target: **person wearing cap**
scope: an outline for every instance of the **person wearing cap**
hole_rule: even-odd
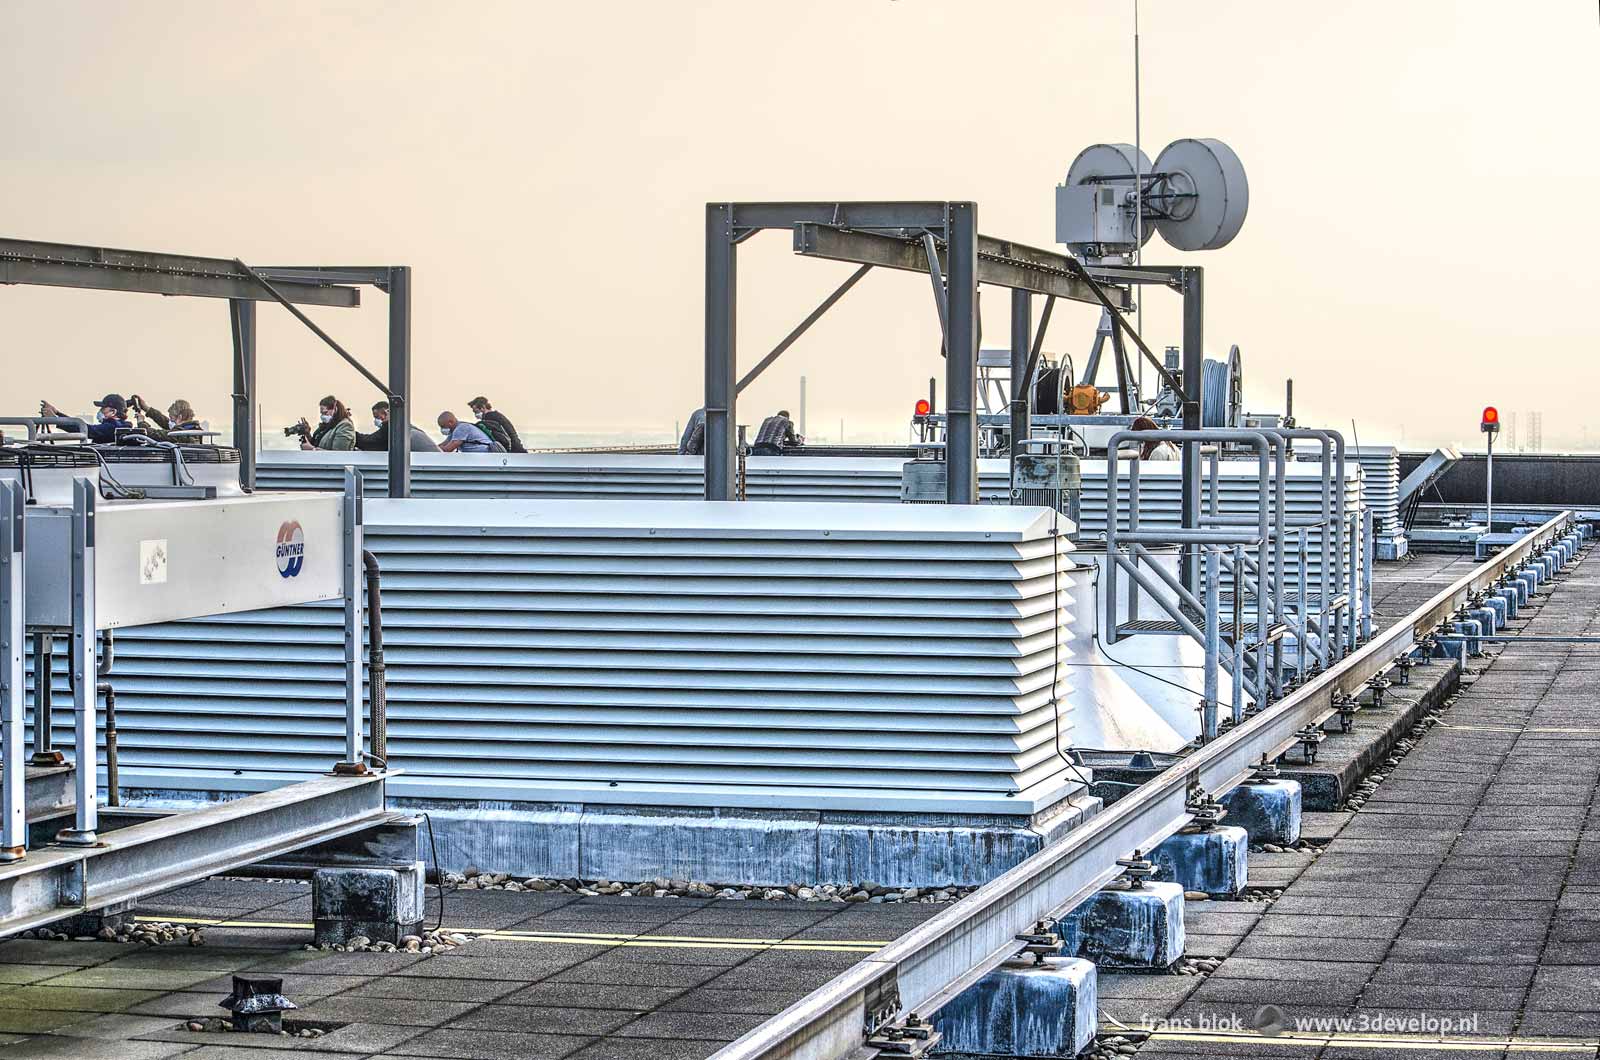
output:
[[[486,396],[479,395],[469,402],[469,407],[477,418],[479,429],[504,446],[506,451],[514,453],[526,453],[527,451],[515,427],[505,414],[493,408]]]
[[[117,439],[116,431],[130,429],[132,425],[127,418],[127,403],[121,395],[113,393],[94,403],[99,411],[95,422],[87,425],[88,440],[94,444],[114,444]],[[48,402],[41,402],[40,411],[42,416],[57,417],[66,416],[57,407]]]
[[[765,419],[760,426],[751,451],[753,455],[779,456],[786,448],[793,448],[803,445],[805,439],[797,434],[788,410],[781,410],[777,413]]]

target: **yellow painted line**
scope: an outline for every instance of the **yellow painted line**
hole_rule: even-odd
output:
[[[496,930],[466,927],[446,927],[445,932],[459,932],[483,939],[513,941],[528,941],[578,945],[631,946],[658,948],[790,950],[825,952],[872,952],[886,944],[880,941],[864,940],[791,940],[607,933]],[[303,923],[185,917],[141,917],[135,917],[139,922],[210,927],[228,927],[311,931],[314,925]]]
[[[1508,1037],[1488,1038],[1403,1036],[1329,1032],[1286,1032],[1275,1035],[1249,1031],[1227,1032],[1188,1031],[1177,1028],[1152,1031],[1149,1041],[1196,1042],[1223,1044],[1260,1044],[1266,1042],[1280,1043],[1284,1046],[1314,1048],[1331,1045],[1360,1049],[1420,1050],[1425,1049],[1469,1052],[1508,1051],[1536,1053],[1600,1048],[1600,1041],[1575,1038],[1526,1038]]]

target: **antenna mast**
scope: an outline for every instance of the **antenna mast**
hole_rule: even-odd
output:
[[[1143,192],[1142,179],[1140,62],[1139,15],[1139,0],[1134,0],[1133,7],[1134,14],[1133,31],[1134,66],[1135,138],[1134,164],[1135,168],[1135,180],[1134,184],[1136,215],[1135,264],[1142,264],[1143,222]],[[1142,285],[1135,285],[1137,329],[1143,335],[1142,306]],[[1144,364],[1143,359],[1137,359],[1137,388],[1142,401]],[[1123,409],[1124,413],[1132,414],[1135,410]]]

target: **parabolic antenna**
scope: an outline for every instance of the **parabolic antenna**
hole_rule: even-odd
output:
[[[1248,185],[1243,166],[1233,150],[1217,139],[1178,139],[1166,147],[1157,158],[1152,171],[1161,175],[1148,186],[1147,199],[1159,215],[1153,222],[1167,243],[1180,250],[1208,250],[1223,247],[1238,234],[1248,210]],[[1091,148],[1079,156],[1080,160],[1098,148]]]
[[[1121,194],[1136,191],[1135,158],[1139,159],[1137,173],[1147,184],[1154,169],[1149,157],[1129,143],[1103,143],[1093,145],[1081,151],[1071,164],[1065,181],[1066,187],[1093,183],[1114,188]],[[1143,233],[1143,242],[1147,243],[1154,231],[1154,224],[1147,221]]]

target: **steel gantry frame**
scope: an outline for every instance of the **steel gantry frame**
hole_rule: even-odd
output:
[[[1018,936],[1040,921],[1066,914],[1121,873],[1115,861],[1150,847],[1186,826],[1203,804],[1243,782],[1257,767],[1298,743],[1308,726],[1320,726],[1390,669],[1429,647],[1458,611],[1568,532],[1575,515],[1566,510],[1479,566],[1326,671],[1234,729],[1177,762],[1063,837],[862,961],[712,1055],[711,1060],[860,1060],[876,1056],[905,1055],[907,1050],[869,1044],[870,1038],[916,1015],[925,1019],[1023,948]]]
[[[1036,366],[1051,308],[1057,298],[1102,306],[1165,376],[1165,370],[1122,315],[1133,305],[1128,282],[1172,282],[1163,270],[1127,270],[1127,276],[1109,276],[1106,270],[1090,270],[1069,255],[985,236],[978,232],[977,203],[963,201],[709,203],[706,214],[705,395],[706,434],[705,489],[708,500],[736,500],[737,395],[873,266],[929,275],[946,353],[947,501],[968,504],[978,501],[976,392],[979,333],[979,285],[1010,288],[1013,336],[1011,398],[1014,437],[1026,437],[1029,366]],[[737,371],[737,246],[748,238],[767,229],[791,229],[796,255],[850,262],[861,267],[741,380]],[[1195,428],[1199,427],[1200,359],[1197,329],[1192,348],[1185,329],[1186,378],[1179,392],[1194,396]],[[1029,344],[1034,294],[1047,297],[1036,338]],[[1192,272],[1194,301],[1199,299],[1198,269],[1183,269],[1186,284]],[[1183,287],[1187,307],[1191,288]],[[1198,477],[1198,452],[1192,462]]]
[[[257,365],[256,302],[277,301],[384,394],[391,407],[391,424],[408,424],[411,392],[411,283],[410,266],[253,268],[238,260],[42,242],[0,237],[0,285],[30,285],[228,299],[233,343],[233,444],[239,450],[241,485],[254,489],[257,445],[256,386]],[[388,294],[388,380],[379,379],[298,307],[304,305],[352,308],[360,306],[360,286],[372,286]],[[393,497],[410,496],[409,430],[390,429],[388,494]]]

